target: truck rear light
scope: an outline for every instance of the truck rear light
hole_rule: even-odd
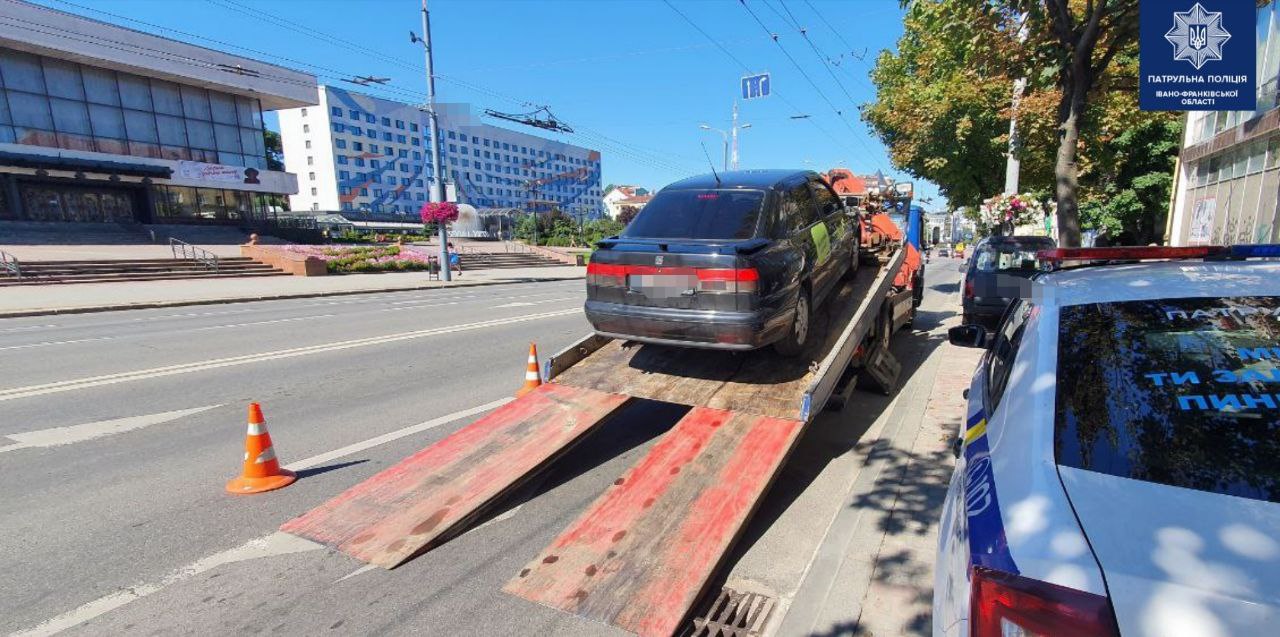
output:
[[[741,268],[737,269],[697,269],[698,292],[723,293],[754,293],[758,290],[759,272],[754,268]]]
[[[1063,635],[1086,637],[1119,637],[1112,608],[1106,597],[982,567],[974,567],[972,573],[971,611],[969,621],[971,637],[1043,637]]]
[[[622,265],[608,264],[601,264],[592,262],[588,264],[587,273],[587,281],[588,285],[604,286],[609,287],[623,287],[626,283],[626,267]]]

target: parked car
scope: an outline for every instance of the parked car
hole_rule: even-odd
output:
[[[1280,246],[1239,246],[1235,257],[1081,266],[1037,275],[1044,294],[1014,302],[993,334],[976,324],[951,329],[952,344],[987,349],[967,392],[968,414],[956,443],[957,461],[943,508],[935,570],[932,622],[934,637],[997,637],[1003,635],[1086,635],[1100,637],[1262,637],[1280,634],[1280,441],[1278,426],[1280,361],[1280,261],[1238,260],[1247,254],[1280,255]],[[1173,259],[1204,248],[1113,248],[1057,251],[1063,259]]]
[[[1040,271],[1040,265],[1036,258],[1036,251],[1057,247],[1055,241],[1049,237],[1031,236],[1001,236],[985,238],[974,249],[965,270],[962,300],[963,324],[981,324],[991,329],[1014,300],[1028,293],[1030,277]]]
[[[857,210],[848,209],[816,172],[791,170],[749,170],[699,176],[673,183],[657,193],[621,235],[599,242],[588,268],[585,314],[597,332],[605,336],[658,344],[748,351],[772,344],[783,355],[798,355],[810,338],[814,312],[846,276],[857,268],[861,222]]]

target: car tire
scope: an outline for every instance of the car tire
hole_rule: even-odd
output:
[[[774,348],[777,353],[785,357],[796,357],[803,351],[809,340],[812,329],[813,317],[812,306],[807,288],[802,288],[798,295],[791,323],[782,338],[774,343]]]

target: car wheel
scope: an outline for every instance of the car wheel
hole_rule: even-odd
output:
[[[802,289],[798,295],[791,325],[783,337],[773,345],[778,354],[788,357],[797,356],[801,353],[808,341],[812,325],[812,309],[807,289]]]

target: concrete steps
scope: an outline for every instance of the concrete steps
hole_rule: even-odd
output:
[[[0,287],[20,285],[35,285],[65,283],[92,283],[107,282],[275,276],[287,276],[285,272],[247,258],[237,257],[219,259],[218,270],[214,271],[204,264],[189,260],[165,259],[47,261],[21,263],[23,278],[0,277]]]

